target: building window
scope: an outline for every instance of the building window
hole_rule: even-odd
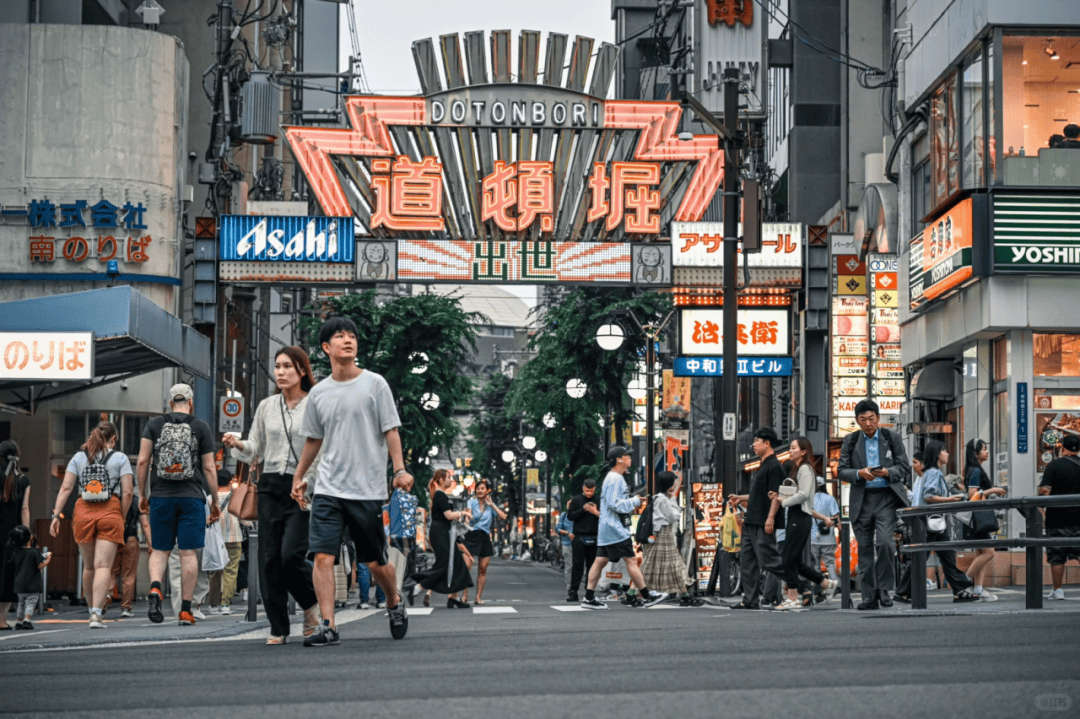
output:
[[[1072,159],[1080,147],[1080,141],[1072,148],[1068,142],[1062,145],[1067,125],[1080,125],[1080,88],[1069,67],[1080,63],[1080,36],[1045,36],[1007,35],[1002,38],[1003,118],[1002,138],[1004,181],[1006,185],[1033,186],[1080,186],[1080,164]]]
[[[992,346],[992,350],[994,377],[995,382],[1008,380],[1009,375],[1008,338],[1004,336],[994,340]]]
[[[930,108],[931,160],[933,167],[932,188],[933,208],[939,208],[949,198],[959,190],[959,148],[956,75],[954,72],[932,95]]]
[[[984,126],[984,112],[986,108],[986,100],[984,88],[982,49],[965,63],[962,73],[963,84],[962,93],[962,185],[964,189],[976,188],[985,186],[984,172],[986,152]]]
[[[503,337],[514,337],[515,331],[513,327],[490,326],[482,329],[483,334],[490,336]]]
[[[1034,357],[1034,377],[1080,377],[1080,334],[1045,334],[1035,333],[1033,337]]]

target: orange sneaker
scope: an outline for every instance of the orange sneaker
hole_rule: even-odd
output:
[[[197,622],[191,612],[187,611],[180,611],[178,618],[178,624],[183,626],[184,625],[193,625]]]
[[[147,596],[148,608],[148,618],[152,623],[159,624],[163,622],[164,618],[162,610],[163,595],[159,589],[154,588],[149,591]]]

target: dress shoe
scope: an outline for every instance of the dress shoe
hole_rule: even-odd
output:
[[[572,591],[568,593],[566,601],[568,603],[577,603],[580,601],[579,596],[577,592]]]
[[[881,607],[889,608],[893,606],[893,601],[888,592],[886,591],[879,591],[878,596],[878,601]]]
[[[879,603],[877,599],[872,600],[860,603],[857,607],[858,610],[879,610]]]

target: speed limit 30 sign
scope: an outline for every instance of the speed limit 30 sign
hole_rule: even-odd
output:
[[[237,396],[227,396],[221,398],[219,406],[219,424],[218,428],[219,432],[230,432],[243,433],[244,411],[244,398]]]

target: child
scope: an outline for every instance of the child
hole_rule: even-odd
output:
[[[29,528],[20,524],[10,531],[8,542],[12,555],[12,563],[14,571],[14,588],[19,600],[16,617],[23,620],[15,625],[16,630],[33,630],[31,619],[42,588],[41,568],[47,566],[51,559],[51,554],[43,554],[35,547],[36,541]]]

